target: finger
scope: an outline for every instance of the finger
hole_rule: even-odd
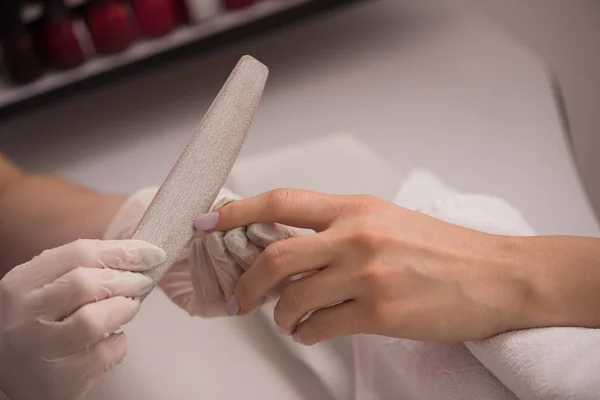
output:
[[[212,232],[206,239],[206,250],[214,269],[221,288],[227,301],[232,296],[236,285],[243,271],[226,247],[224,241],[224,232]]]
[[[247,314],[260,304],[266,296],[287,278],[302,273],[322,268],[330,263],[334,256],[334,249],[322,233],[308,236],[297,237],[274,243],[267,247],[257,260],[239,280],[235,290],[235,296],[240,314]]]
[[[69,357],[58,360],[45,360],[54,362],[56,366],[55,370],[57,373],[56,379],[51,383],[52,387],[47,391],[53,395],[52,398],[63,399],[81,399],[89,391],[95,380],[110,370],[115,366],[123,362],[127,352],[127,339],[124,333],[113,334],[92,347]],[[66,386],[64,382],[70,382]]]
[[[64,361],[69,363],[74,367],[78,366],[80,369],[87,370],[88,379],[92,382],[103,374],[109,371],[115,366],[122,363],[126,357],[127,349],[127,339],[125,333],[115,333],[102,340],[90,348],[71,357]]]
[[[86,268],[80,267],[70,271],[35,293],[35,303],[38,304],[39,313],[46,316],[49,320],[60,321],[84,305],[116,296],[130,297],[134,298],[139,297],[152,282],[151,279],[139,273],[103,268]]]
[[[125,359],[127,352],[127,339],[124,333],[115,333],[97,343],[91,348],[84,352],[81,358],[87,358],[87,360],[83,360],[91,367],[92,375],[92,379],[96,379],[105,373],[109,371],[115,366],[121,364]]]
[[[87,349],[110,335],[132,320],[139,310],[140,306],[139,301],[123,297],[113,297],[105,300],[85,305],[60,322],[48,321],[42,321],[49,331],[47,338],[49,344],[46,358],[53,359],[62,358]]]
[[[320,342],[340,336],[353,335],[367,332],[362,332],[361,328],[364,322],[360,319],[361,312],[359,303],[355,301],[350,301],[318,310],[312,313],[309,318],[299,324],[293,336],[295,341],[304,345],[311,346]]]
[[[27,274],[30,284],[34,287],[40,287],[53,281],[70,271],[79,267],[94,268],[102,267],[139,272],[149,270],[165,262],[166,256],[163,250],[147,242],[136,240],[103,241],[99,240],[78,240],[66,245],[45,251],[24,265],[36,273]]]
[[[266,246],[262,248],[251,241],[247,232],[246,228],[242,227],[233,229],[225,233],[223,241],[231,256],[237,261],[241,268],[245,271],[256,261]]]
[[[292,334],[295,330],[297,325],[306,315],[315,310],[353,299],[355,289],[344,273],[338,273],[338,270],[327,268],[313,275],[299,279],[288,284],[282,290],[281,295],[274,311],[275,322],[281,331],[287,334]]]
[[[202,239],[198,238],[191,243],[190,250],[190,264],[191,278],[194,294],[193,301],[184,308],[188,311],[190,315],[208,317],[223,316],[227,315],[225,296],[218,279],[215,268],[207,255],[207,251]]]
[[[213,230],[222,231],[227,231],[234,228],[261,222],[266,223],[272,223],[276,222],[297,227],[313,229],[317,231],[322,231],[332,224],[341,212],[344,197],[302,190],[286,189],[276,189],[251,198],[235,201],[212,213],[203,215],[196,220],[196,229],[209,231]]]

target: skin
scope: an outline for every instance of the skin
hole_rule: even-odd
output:
[[[0,153],[0,278],[4,276],[10,269],[30,259],[44,250],[62,245],[81,238],[92,239],[100,239],[111,220],[125,200],[125,196],[113,196],[101,194],[75,184],[54,177],[28,173],[21,170]]]
[[[316,230],[317,234],[284,240],[268,246],[255,263],[238,281],[232,302],[237,302],[240,316],[252,312],[270,291],[281,287],[281,295],[275,310],[275,320],[283,333],[292,334],[301,344],[312,345],[332,337],[362,333],[429,341],[454,342],[482,339],[509,330],[551,326],[600,327],[600,314],[596,311],[600,300],[600,239],[578,237],[511,237],[487,234],[443,222],[420,213],[408,210],[371,196],[338,196],[299,190],[278,189],[258,196],[234,202],[219,210],[217,226],[211,231],[224,231],[258,222],[277,223]],[[300,273],[305,273],[303,278],[289,283],[288,278]],[[307,320],[302,318],[315,309]]]

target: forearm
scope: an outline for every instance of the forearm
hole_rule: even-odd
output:
[[[4,275],[8,270],[40,253],[45,249],[52,248],[80,238],[101,238],[105,229],[125,199],[120,196],[107,196],[57,178],[42,175],[26,174],[12,165],[10,169],[4,168],[4,178],[0,193],[0,276]]]
[[[600,239],[580,237],[554,236],[540,237],[507,237],[502,247],[504,260],[513,266],[512,270],[525,284],[518,295],[521,299],[519,310],[514,310],[517,328],[528,328],[554,326],[571,326],[600,328],[600,265]]]

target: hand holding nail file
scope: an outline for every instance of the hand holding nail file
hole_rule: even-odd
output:
[[[268,75],[268,68],[251,56],[244,56],[240,60],[210,107],[193,136],[142,218],[132,238],[149,242],[163,249],[167,254],[166,262],[146,274],[156,285],[175,262],[180,253],[185,249],[194,233],[194,220],[198,215],[208,212],[225,181],[240,151],[262,95]],[[150,290],[139,299],[144,300]]]

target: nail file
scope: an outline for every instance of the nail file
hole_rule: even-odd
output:
[[[250,56],[244,56],[240,60],[220,91],[188,144],[185,148],[142,218],[131,239],[143,240],[162,248],[166,253],[166,261],[158,267],[144,274],[153,280],[154,284],[139,300],[142,301],[167,272],[190,241],[194,233],[194,220],[199,215],[208,212],[225,182],[242,146],[263,92],[268,76],[268,70],[266,66]]]

